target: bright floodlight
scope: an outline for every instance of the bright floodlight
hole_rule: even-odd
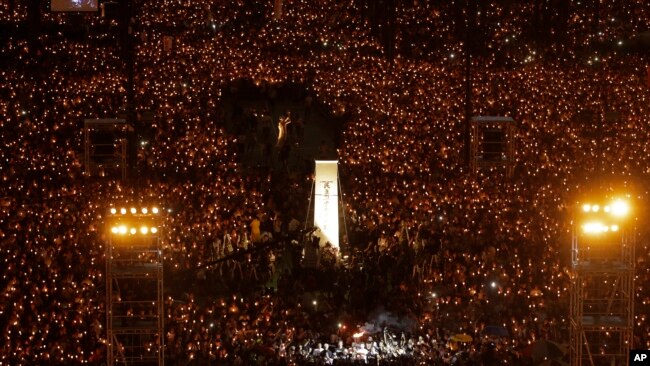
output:
[[[141,234],[146,235],[148,233],[149,229],[147,226],[142,226],[140,229]]]
[[[615,232],[619,230],[619,226],[617,225],[611,225],[610,227],[611,231]]]
[[[135,228],[131,228],[130,231],[131,234],[136,234],[137,230]]]
[[[592,212],[598,212],[600,208],[599,205],[592,205],[591,208]]]
[[[583,225],[583,229],[585,233],[590,234],[599,234],[605,232],[607,227],[602,224],[603,223],[597,222],[590,222]]]
[[[112,207],[110,210],[110,213],[113,215],[115,215],[117,211],[116,208]]]
[[[119,233],[123,235],[127,233],[127,227],[124,225],[120,225],[118,229]]]
[[[158,230],[156,227],[151,227],[150,229],[151,233],[156,234]]]
[[[114,234],[117,234],[119,232],[119,228],[116,226],[115,226],[111,228],[111,232]]]
[[[141,210],[142,214],[147,214],[148,212],[148,211],[147,207],[142,207]]]
[[[585,212],[589,212],[591,209],[591,205],[589,204],[584,204],[583,207],[583,211]]]
[[[583,229],[585,233],[593,233],[597,232],[601,225],[598,223],[588,223],[583,225]]]
[[[152,213],[154,214],[158,214],[159,212],[159,211],[158,207],[153,207],[152,209]]]
[[[629,207],[628,203],[622,200],[615,200],[611,205],[611,213],[616,216],[622,217],[627,215],[629,211]]]
[[[132,213],[130,214],[135,214],[137,213],[137,209],[135,207],[131,207],[130,212]]]
[[[127,211],[126,208],[122,207],[120,210],[120,212],[122,215],[126,214]]]

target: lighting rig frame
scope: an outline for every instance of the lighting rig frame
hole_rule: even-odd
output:
[[[162,210],[158,207],[114,206],[108,210],[107,230],[109,239],[106,248],[106,313],[107,335],[107,365],[164,365],[164,309],[163,286],[163,255],[161,241]]]
[[[505,169],[506,177],[512,177],[516,161],[515,150],[516,126],[514,119],[510,117],[486,116],[476,116],[471,118],[470,141],[470,170],[474,175],[480,170],[499,168]],[[491,159],[486,156],[489,152],[484,150],[489,147],[496,148],[502,151],[502,155],[496,158]],[[492,138],[486,131],[490,130],[497,131],[502,134],[502,138],[498,139]]]
[[[576,206],[577,213],[573,220],[571,258],[572,264],[570,310],[570,365],[575,366],[608,364],[619,366],[628,365],[628,356],[633,340],[634,308],[635,230],[628,198],[616,198],[599,202],[589,201]]]

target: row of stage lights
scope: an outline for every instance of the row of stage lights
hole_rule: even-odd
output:
[[[610,232],[615,232],[619,231],[619,226],[615,224],[611,225],[605,225],[599,222],[591,222],[584,225],[583,224],[583,229],[585,233],[594,234],[606,233],[612,231]]]
[[[597,235],[618,232],[620,228],[617,222],[627,216],[630,210],[629,204],[625,201],[620,199],[616,199],[608,204],[603,206],[601,211],[601,206],[598,204],[591,204],[587,203],[582,205],[582,211],[591,217],[595,216],[595,220],[589,220],[582,225],[583,232],[586,234]],[[603,219],[611,222],[608,224],[603,224]]]
[[[615,216],[623,217],[627,215],[629,211],[629,206],[626,201],[618,200],[614,200],[610,205],[605,205],[603,208],[603,212],[611,214]],[[586,213],[591,213],[589,212],[598,213],[600,210],[600,206],[597,204],[583,204],[583,211]]]
[[[156,235],[159,230],[157,226],[149,226],[153,222],[148,222],[148,225],[141,221],[152,221],[150,219],[146,219],[143,217],[150,217],[159,215],[161,211],[157,206],[147,207],[142,207],[138,208],[133,206],[129,208],[123,206],[121,207],[111,207],[109,210],[111,216],[116,217],[110,220],[112,225],[110,230],[112,234],[121,236],[128,235],[134,235],[138,234],[143,235]],[[132,222],[119,222],[124,220]]]
[[[130,214],[134,215],[138,214],[138,212],[143,215],[153,214],[156,215],[160,213],[160,209],[159,208],[155,206],[151,208],[151,212],[147,207],[143,207],[138,211],[139,210],[135,207],[131,207],[129,211],[127,208],[123,207],[118,210],[118,209],[114,207],[110,208],[110,211],[111,215],[125,215],[130,212]]]
[[[154,234],[158,234],[158,228],[156,227],[140,226],[139,230],[135,227],[128,227],[125,225],[112,226],[111,231],[112,233],[118,235],[124,235],[129,234],[134,235],[139,233],[143,235]]]

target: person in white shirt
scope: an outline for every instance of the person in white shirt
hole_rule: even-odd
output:
[[[312,349],[311,354],[314,357],[320,357],[321,353],[323,352],[323,348],[321,343],[317,343],[316,347]]]

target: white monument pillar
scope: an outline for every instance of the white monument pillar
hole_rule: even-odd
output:
[[[321,238],[320,245],[323,246],[327,241],[335,248],[339,248],[339,212],[338,205],[339,199],[338,195],[339,191],[338,182],[338,160],[316,160],[315,169],[315,191],[314,220],[314,225],[319,229],[315,234]]]

